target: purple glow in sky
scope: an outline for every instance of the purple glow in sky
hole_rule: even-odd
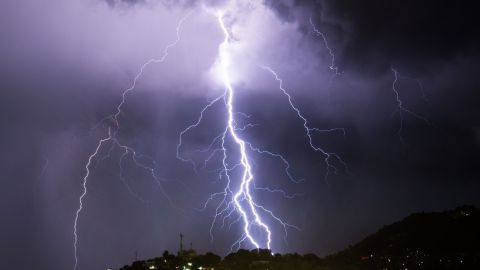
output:
[[[343,248],[386,224],[414,211],[442,210],[468,203],[478,205],[479,178],[480,116],[477,89],[478,82],[479,37],[472,25],[475,17],[468,2],[450,3],[403,1],[381,2],[280,0],[251,1],[61,0],[4,0],[0,5],[0,82],[1,159],[0,224],[0,252],[8,269],[22,261],[27,269],[92,269],[121,266],[131,262],[137,252],[140,259],[158,256],[166,249],[176,252],[179,232],[201,252],[211,251],[223,255],[236,248],[270,247],[274,252],[294,252],[326,255]]]

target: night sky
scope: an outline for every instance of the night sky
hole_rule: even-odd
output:
[[[191,243],[200,252],[211,251],[224,256],[242,233],[242,226],[233,213],[222,229],[221,220],[214,224],[210,240],[210,231],[218,198],[203,207],[211,194],[225,189],[225,179],[217,179],[222,157],[206,150],[226,125],[225,105],[220,101],[205,112],[203,123],[183,136],[179,154],[197,164],[196,171],[191,164],[176,158],[179,133],[197,120],[202,108],[225,91],[218,73],[218,51],[224,37],[216,18],[205,10],[222,9],[234,2],[240,3],[228,16],[231,50],[231,76],[236,95],[234,101],[237,125],[248,126],[237,134],[256,147],[280,154],[290,162],[290,173],[299,183],[292,182],[285,173],[285,164],[277,158],[250,152],[256,187],[285,191],[286,197],[280,192],[252,191],[257,201],[300,230],[288,229],[288,237],[284,239],[283,227],[268,218],[273,234],[273,252],[317,253],[320,257],[342,249],[382,227],[414,212],[444,210],[465,204],[480,206],[480,78],[480,38],[473,1],[275,0],[258,1],[52,0],[5,0],[0,3],[0,264],[2,269],[74,269],[73,227],[87,161],[101,139],[106,137],[113,121],[104,118],[116,112],[124,90],[128,88],[144,63],[153,57],[160,58],[166,46],[175,40],[177,23],[188,13],[180,32],[181,40],[171,48],[164,62],[149,65],[127,97],[119,118],[118,141],[135,149],[141,163],[155,168],[156,180],[148,170],[135,165],[131,155],[123,156],[123,149],[105,144],[91,163],[87,189],[78,223],[78,269],[102,269],[130,264],[136,258],[145,259],[161,255],[164,250],[178,251],[180,231],[185,235],[185,247]],[[339,170],[328,170],[322,154],[311,149],[303,125],[273,76],[259,67],[267,65],[275,70],[310,126],[332,132],[312,132],[313,141],[325,151],[337,153],[348,166],[333,157],[332,164]],[[394,85],[403,109],[399,109]],[[241,248],[253,248],[246,240]],[[314,31],[314,25],[326,39]],[[327,45],[335,57],[333,63]]]

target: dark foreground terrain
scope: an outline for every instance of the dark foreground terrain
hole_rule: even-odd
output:
[[[269,250],[240,250],[223,258],[214,254],[196,255],[195,250],[187,250],[181,251],[175,256],[165,251],[163,256],[145,261],[136,261],[132,265],[122,267],[121,270],[167,269],[194,270],[220,270],[261,269],[280,270],[293,269],[297,270],[308,269],[343,269],[347,270],[364,269],[480,269],[480,210],[471,206],[464,206],[450,211],[435,213],[419,213],[413,214],[400,221],[384,227],[360,242],[342,251],[324,258],[320,258],[313,254],[302,255],[296,254],[271,254]]]

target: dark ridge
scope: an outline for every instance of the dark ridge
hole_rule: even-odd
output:
[[[378,231],[344,250],[322,259],[313,254],[302,255],[296,254],[273,254],[268,250],[263,249],[250,251],[242,249],[223,258],[214,254],[197,255],[194,250],[183,250],[178,252],[177,256],[164,252],[163,256],[145,261],[137,261],[129,266],[124,266],[120,270],[168,269],[195,270],[234,270],[247,269],[258,270],[262,269],[279,270],[289,269],[302,270],[311,270],[343,269],[347,270],[366,269],[480,269],[480,210],[472,206],[462,206],[450,211],[413,214],[398,222],[385,226]]]
[[[341,269],[461,269],[480,269],[480,210],[472,206],[462,206],[450,211],[443,212],[423,213],[412,214],[400,221],[384,227],[377,232],[367,237],[362,241],[344,250],[325,258],[328,264],[337,266]]]

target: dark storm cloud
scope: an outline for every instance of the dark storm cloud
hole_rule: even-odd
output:
[[[392,65],[413,75],[419,75],[431,72],[433,68],[455,58],[474,52],[478,53],[480,37],[478,27],[476,27],[476,12],[475,3],[471,1],[416,1],[412,0],[402,1],[357,1],[353,0],[335,1],[326,0],[322,1],[297,0],[290,6],[291,10],[301,7],[309,9],[318,27],[328,35],[332,37],[332,42],[336,43],[337,62],[341,69],[359,72],[372,72],[377,74]],[[290,13],[278,8],[280,17],[287,13],[286,20],[291,20]]]
[[[349,205],[344,211],[349,211],[356,200],[367,209],[378,209],[364,214],[369,215],[377,211],[386,216],[393,214],[391,209],[412,209],[419,205],[427,207],[437,207],[462,200],[475,201],[472,195],[453,188],[458,185],[477,190],[480,174],[475,163],[480,160],[477,132],[480,121],[480,101],[478,93],[479,78],[474,74],[478,71],[479,51],[480,45],[474,3],[470,1],[318,1],[299,0],[283,2],[282,8],[278,8],[269,1],[265,1],[286,22],[298,22],[300,31],[307,37],[312,37],[318,47],[324,48],[324,44],[313,34],[308,19],[311,15],[316,27],[325,34],[336,58],[336,64],[343,73],[332,86],[330,98],[338,103],[329,113],[334,123],[347,128],[347,141],[336,146],[344,155],[356,177],[347,181],[339,179],[333,184],[340,208]],[[396,85],[404,106],[429,119],[432,125],[405,114],[401,135],[406,139],[406,146],[398,142],[399,127],[398,114],[393,114],[396,105],[392,88],[393,76],[391,66],[400,71],[401,77]],[[376,201],[389,201],[390,207],[374,206]],[[328,102],[318,102],[318,108],[328,108]],[[355,219],[360,224],[376,218]],[[311,93],[319,88],[310,84]],[[423,95],[418,82],[422,83],[424,91]],[[319,114],[327,113],[321,109]],[[341,104],[348,108],[343,110]]]
[[[334,95],[344,101],[354,99],[348,106],[348,113],[359,115],[355,121],[364,133],[365,127],[369,127],[368,141],[355,143],[355,145],[366,145],[368,149],[357,150],[364,153],[379,151],[379,155],[384,156],[382,168],[386,171],[393,169],[391,164],[403,164],[401,155],[389,155],[385,149],[391,149],[391,142],[385,132],[392,134],[398,129],[397,114],[388,119],[390,127],[381,131],[379,123],[383,122],[382,115],[392,115],[387,108],[395,105],[392,87],[393,78],[392,67],[401,72],[397,87],[404,106],[430,119],[434,126],[424,128],[429,125],[406,114],[403,133],[413,145],[407,147],[418,153],[409,155],[409,166],[421,165],[415,168],[411,167],[405,168],[409,172],[430,172],[442,168],[445,174],[439,173],[439,178],[427,177],[421,181],[469,181],[479,175],[473,164],[478,158],[475,130],[480,121],[478,92],[479,78],[474,75],[479,57],[480,37],[476,22],[476,10],[472,1],[450,2],[446,1],[330,1],[288,0],[283,2],[282,8],[270,1],[265,1],[285,22],[291,22],[293,14],[301,32],[310,37],[312,32],[308,19],[310,15],[318,29],[326,34],[329,45],[333,49],[336,59],[345,80],[334,85]],[[364,106],[360,101],[364,98],[370,99],[374,107]],[[341,121],[343,113],[336,108],[333,118]],[[357,79],[355,86],[343,84]],[[436,158],[431,159],[431,153],[437,151]],[[449,147],[442,146],[448,141]],[[372,157],[371,163],[378,162]],[[370,83],[384,81],[376,85]],[[464,175],[458,179],[459,173]]]
[[[264,0],[263,3],[270,8],[276,12],[278,16],[287,21],[290,22],[294,21],[295,18],[293,12],[291,5],[287,3],[282,1],[268,0]]]

